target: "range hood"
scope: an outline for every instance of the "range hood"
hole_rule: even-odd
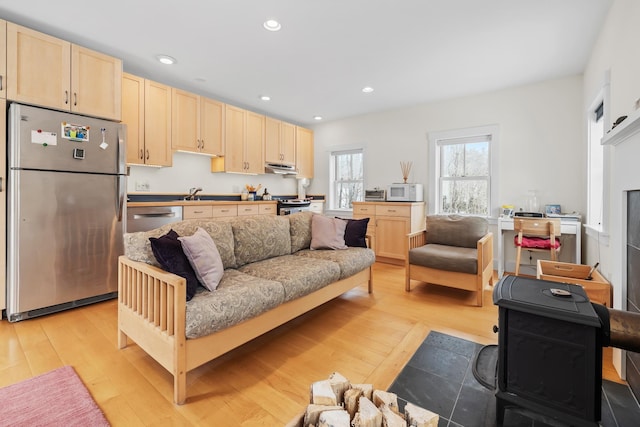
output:
[[[278,174],[285,175],[296,175],[297,173],[296,166],[273,163],[265,163],[265,172],[268,173]]]

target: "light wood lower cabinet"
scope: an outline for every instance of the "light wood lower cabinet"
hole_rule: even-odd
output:
[[[241,203],[235,204],[231,203],[215,204],[206,204],[206,202],[198,202],[198,205],[185,205],[183,208],[183,219],[198,219],[241,216],[252,215],[276,215],[276,202],[270,203]]]
[[[384,202],[353,202],[353,219],[370,218],[367,231],[370,238],[371,247],[375,252],[378,261],[399,264],[404,263],[406,235],[425,228],[425,202],[406,203]]]

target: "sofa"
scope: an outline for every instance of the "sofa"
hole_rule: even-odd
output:
[[[124,234],[125,254],[119,257],[118,330],[118,345],[121,350],[133,341],[174,376],[174,403],[183,404],[186,399],[186,374],[197,367],[330,300],[355,287],[366,284],[372,293],[371,267],[375,261],[375,254],[365,243],[366,221],[344,220],[306,212],[285,216],[258,215],[229,218],[183,220],[150,231]]]
[[[418,280],[424,282],[476,292],[476,305],[481,307],[484,303],[484,285],[493,285],[493,234],[488,231],[488,222],[486,218],[471,216],[449,215],[428,215],[426,219],[426,229],[408,235],[406,246],[405,289],[408,293],[411,289],[411,280]]]

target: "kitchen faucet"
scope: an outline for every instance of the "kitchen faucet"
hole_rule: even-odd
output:
[[[194,188],[190,188],[189,193],[187,196],[185,196],[184,200],[196,200],[196,198],[195,197],[198,192],[202,191],[202,188],[200,187],[192,187]]]

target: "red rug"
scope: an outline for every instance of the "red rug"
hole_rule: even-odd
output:
[[[66,366],[55,370],[15,384],[0,389],[0,425],[21,426],[106,426],[110,425],[84,385],[71,366]]]

